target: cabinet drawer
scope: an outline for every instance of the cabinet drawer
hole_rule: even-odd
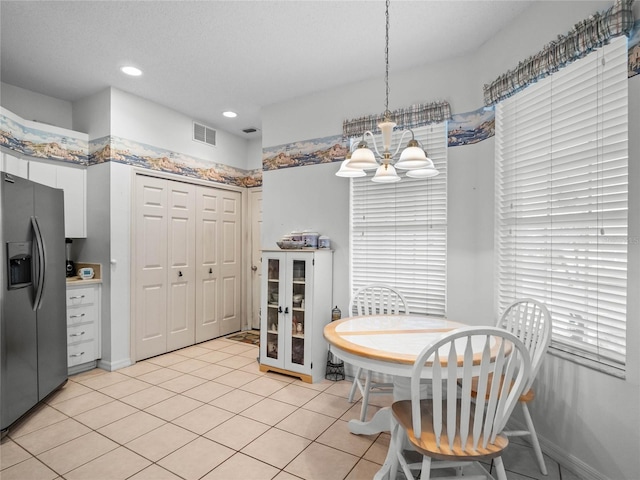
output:
[[[67,347],[68,357],[68,367],[69,367],[92,361],[96,359],[95,352],[96,352],[95,347],[96,347],[95,342],[91,341],[89,342],[81,343],[72,345]]]
[[[95,337],[95,323],[89,323],[83,325],[69,326],[67,329],[67,341],[68,345],[70,345],[81,342],[90,341],[94,341]]]
[[[70,326],[76,325],[82,323],[90,322],[94,322],[96,318],[93,306],[81,306],[67,309],[67,326],[72,327]]]
[[[89,287],[85,288],[76,288],[68,289],[66,294],[67,296],[67,306],[85,305],[89,305],[95,303],[95,295],[96,289],[93,287]]]

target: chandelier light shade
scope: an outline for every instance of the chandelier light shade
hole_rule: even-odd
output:
[[[376,143],[374,135],[371,131],[364,132],[360,141],[350,157],[344,161],[336,175],[344,177],[351,176],[349,171],[343,169],[349,169],[361,172],[358,176],[366,176],[365,170],[377,170],[371,181],[378,183],[387,183],[396,182],[400,180],[396,170],[406,170],[409,177],[420,178],[428,178],[439,174],[432,161],[427,157],[426,153],[414,136],[413,131],[407,129],[403,132],[395,152],[391,153],[390,149],[392,141],[393,131],[397,124],[392,119],[388,106],[389,102],[389,10],[390,0],[386,0],[386,6],[385,17],[386,21],[385,38],[385,84],[386,88],[385,101],[385,109],[382,122],[377,125],[382,134],[383,151],[381,155]],[[400,149],[404,136],[411,132],[411,139],[397,161],[393,161]],[[375,153],[369,148],[365,140],[366,135],[371,137]]]
[[[379,165],[376,160],[374,153],[369,149],[367,143],[363,140],[359,142],[356,148],[352,154],[351,159],[348,163],[348,167],[356,169],[367,170],[376,169]]]
[[[439,171],[433,167],[429,167],[425,168],[417,169],[407,171],[406,175],[408,177],[421,179],[434,177],[438,175]]]
[[[396,169],[406,170],[410,170],[429,167],[433,167],[433,163],[426,155],[425,151],[421,148],[416,140],[412,139],[408,144],[408,146],[404,149],[395,165]]]
[[[391,183],[395,182],[400,181],[400,177],[397,174],[396,170],[393,165],[389,164],[381,164],[377,169],[372,181],[378,183]]]
[[[351,152],[349,152],[344,160],[341,164],[340,169],[336,172],[336,176],[348,178],[354,178],[358,177],[367,176],[363,169],[353,168],[347,165],[351,158]]]

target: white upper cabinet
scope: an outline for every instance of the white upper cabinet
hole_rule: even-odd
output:
[[[78,166],[66,166],[61,164],[57,166],[57,188],[63,189],[64,193],[65,229],[65,236],[71,238],[86,238],[87,234],[86,223],[86,167]]]
[[[32,159],[21,159],[22,162],[28,163],[28,178],[33,181],[56,188],[62,189],[64,193],[65,236],[69,238],[86,238],[87,234],[86,227],[86,167],[54,162],[48,162]]]
[[[28,179],[28,162],[25,161],[17,157],[4,152],[0,152],[1,160],[2,158],[1,166],[1,170],[16,176]]]

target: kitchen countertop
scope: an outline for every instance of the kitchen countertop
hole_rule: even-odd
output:
[[[86,268],[93,268],[94,272],[94,277],[91,279],[82,279],[80,276],[68,277],[66,279],[67,286],[78,286],[94,284],[102,284],[101,268],[101,264],[79,262],[75,264],[75,269]]]
[[[66,278],[66,282],[67,286],[76,286],[92,284],[101,284],[102,282],[102,278],[83,279],[77,276],[74,277],[68,277]]]

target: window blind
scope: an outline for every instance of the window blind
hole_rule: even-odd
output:
[[[353,290],[370,283],[384,283],[398,288],[408,301],[410,312],[442,316],[446,313],[446,287],[447,185],[447,146],[446,123],[438,123],[414,129],[415,137],[427,151],[435,166],[440,172],[438,176],[427,179],[413,179],[406,177],[403,171],[398,171],[403,180],[392,184],[378,184],[371,181],[371,176],[351,179],[351,281]],[[401,134],[396,131],[391,151],[395,151]],[[377,138],[378,146],[382,139]]]
[[[553,325],[552,346],[591,366],[597,364],[624,369],[626,347],[627,245],[628,90],[626,37],[620,37],[592,53],[498,104],[496,108],[496,205],[497,299],[500,311],[517,298],[532,297],[546,303],[551,313]]]

